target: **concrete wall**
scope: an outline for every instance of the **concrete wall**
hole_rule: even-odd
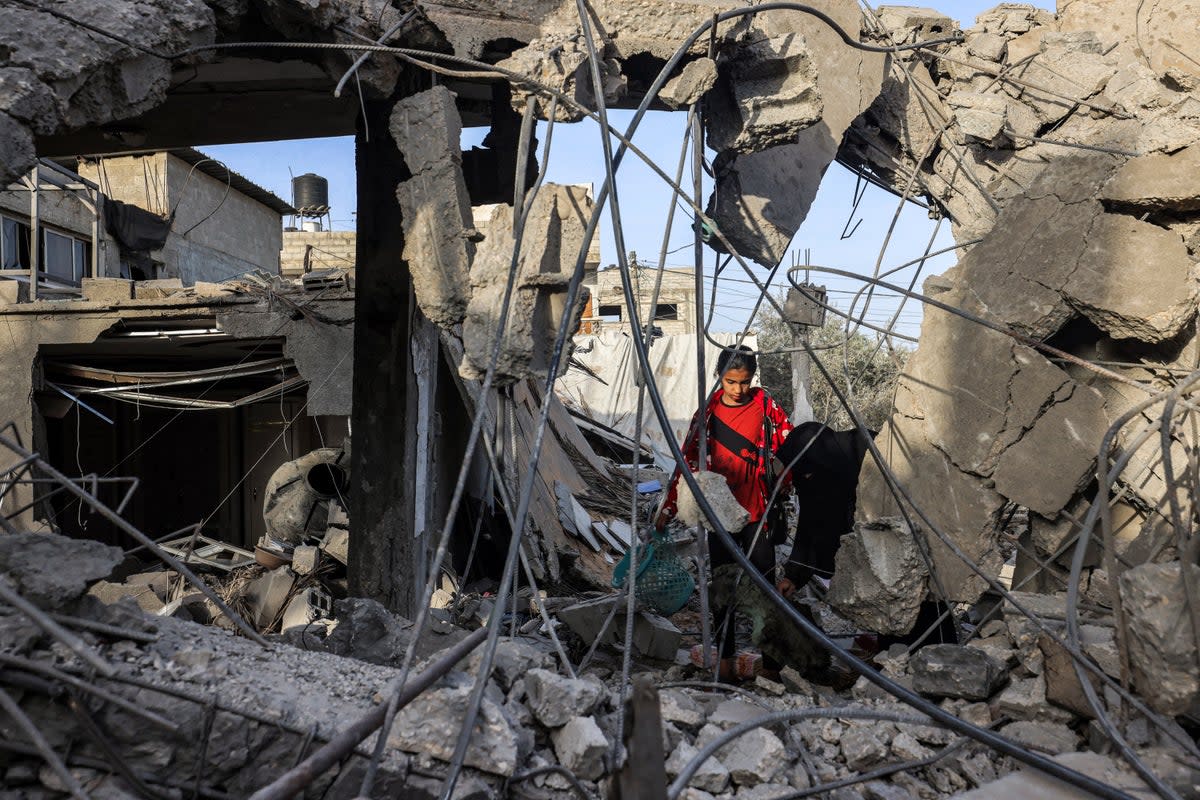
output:
[[[289,277],[297,277],[303,274],[304,256],[307,247],[311,245],[310,265],[313,270],[332,268],[346,269],[353,272],[355,266],[357,235],[354,231],[284,231],[282,235],[282,249],[280,255],[280,274]]]
[[[226,182],[207,175],[176,156],[161,152],[148,155],[107,158],[101,162],[84,162],[79,168],[82,175],[98,183],[109,197],[161,214],[175,210],[175,221],[164,247],[151,253],[152,258],[162,264],[160,277],[179,277],[186,286],[199,281],[219,282],[255,268],[278,274],[282,234],[280,214],[235,189],[227,190]]]
[[[694,284],[694,272],[690,269],[668,268],[662,275],[662,285],[658,301],[660,314],[664,305],[671,304],[677,306],[678,320],[658,320],[655,324],[667,335],[687,334],[696,331],[696,310]],[[621,325],[626,325],[628,319],[620,277],[618,269],[608,269],[596,273],[591,302],[591,312],[594,317],[602,317],[601,309],[606,306],[619,306],[621,310]],[[643,324],[648,316],[656,278],[656,269],[642,269],[634,273],[634,289],[641,299],[639,313]],[[602,321],[601,326],[613,324]]]

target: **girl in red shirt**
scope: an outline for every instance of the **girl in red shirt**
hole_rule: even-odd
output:
[[[787,414],[764,389],[751,385],[757,366],[756,354],[748,346],[723,350],[716,363],[721,385],[709,399],[705,412],[707,432],[707,464],[702,468],[724,475],[734,496],[749,514],[749,521],[742,531],[729,531],[756,568],[771,580],[775,580],[775,543],[765,523],[756,539],[754,534],[767,510],[768,499],[773,487],[768,483],[769,463],[792,429]],[[734,675],[735,621],[732,609],[713,607],[714,629],[725,628],[720,643],[720,675],[726,680]],[[679,472],[677,467],[656,526],[662,528],[676,514]],[[698,425],[695,416],[682,448],[685,459],[693,471],[698,470]],[[713,536],[708,542],[712,569],[734,562],[734,556]],[[777,670],[778,666],[764,660],[763,670]]]

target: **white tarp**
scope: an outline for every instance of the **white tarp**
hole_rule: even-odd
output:
[[[634,437],[638,392],[635,377],[639,372],[632,340],[627,332],[607,329],[596,335],[576,336],[573,357],[599,377],[594,377],[573,366],[557,383],[557,391],[564,404],[592,419],[630,437]],[[689,334],[655,338],[649,350],[650,361],[672,428],[668,435],[681,443],[698,405],[696,336]],[[652,447],[661,468],[670,469],[674,464],[663,432],[647,395],[643,417],[643,441]],[[715,366],[721,347],[706,341],[705,356],[706,392],[715,385]],[[737,344],[738,333],[716,333],[711,336],[722,345]],[[757,348],[757,335],[747,335],[742,342],[752,348]]]

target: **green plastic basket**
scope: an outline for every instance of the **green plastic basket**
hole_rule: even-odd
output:
[[[695,581],[678,555],[673,544],[665,537],[654,536],[652,540],[638,547],[638,566],[635,581],[635,597],[648,608],[663,615],[671,615],[680,610],[687,602],[695,588]],[[617,589],[625,586],[631,562],[632,548],[615,567],[611,585]]]

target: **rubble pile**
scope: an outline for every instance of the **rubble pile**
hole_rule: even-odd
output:
[[[126,797],[148,786],[198,790],[201,797],[248,796],[384,700],[399,671],[412,626],[369,600],[339,600],[336,620],[321,639],[283,635],[265,648],[220,627],[148,613],[130,596],[107,605],[94,598],[95,581],[122,560],[119,549],[84,545],[49,533],[1,537],[0,570],[38,607],[56,612],[111,670],[102,676],[15,608],[0,616],[0,683],[91,796]],[[771,798],[842,781],[854,784],[854,798],[944,798],[1003,779],[1020,797],[1044,779],[933,724],[862,678],[848,691],[833,690],[787,666],[777,681],[761,677],[740,687],[708,687],[701,669],[688,665],[677,634],[639,667],[657,686],[668,781],[684,776],[683,798]],[[563,767],[595,798],[617,768],[622,679],[615,659],[603,656],[577,677],[569,677],[544,636],[502,637],[456,797],[557,797],[573,788],[570,779],[545,767]],[[926,695],[962,718],[1122,785],[1141,786],[1105,753],[1109,741],[1080,707],[1079,687],[1055,644],[1012,607],[1005,607],[966,645],[931,645],[909,654],[899,645],[876,659],[882,673]],[[481,654],[476,651],[398,712],[372,796],[435,796],[446,773]],[[1165,730],[1144,722],[1127,727],[1129,744],[1185,797],[1197,789],[1200,773],[1180,752],[1188,734],[1170,722]],[[3,784],[24,797],[59,797],[66,784],[4,717]],[[369,737],[338,769],[317,777],[305,796],[355,797],[374,742]],[[1111,618],[1091,615],[1084,624],[1085,652],[1107,670],[1118,670]],[[421,641],[418,675],[467,632],[437,622]],[[769,714],[777,721],[746,729],[698,765],[693,760],[724,733]],[[567,606],[555,614],[566,628],[579,629],[580,612]],[[1053,615],[1053,598],[1030,595],[1039,610]],[[68,571],[47,570],[47,554]]]

